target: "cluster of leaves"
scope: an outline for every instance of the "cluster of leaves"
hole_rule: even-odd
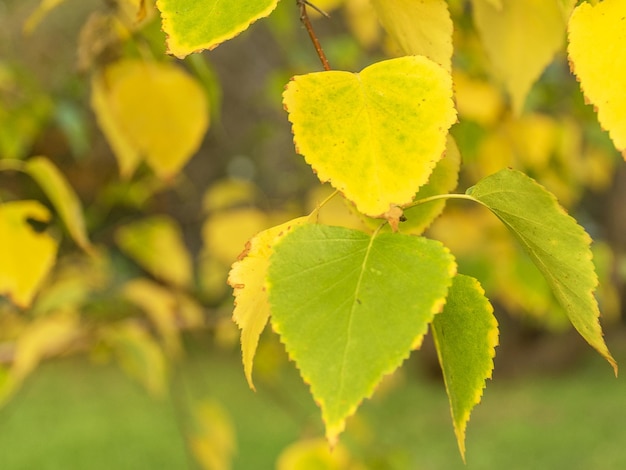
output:
[[[581,188],[606,186],[612,165],[610,155],[581,138],[582,126],[564,111],[559,119],[531,107],[533,85],[558,54],[566,52],[571,68],[617,150],[626,155],[626,104],[620,87],[626,61],[625,0],[576,4],[573,0],[518,2],[514,0],[318,1],[321,10],[344,6],[351,29],[365,48],[387,43],[381,53],[396,57],[375,62],[359,72],[332,70],[295,76],[286,86],[282,98],[293,132],[295,146],[321,182],[335,189],[306,216],[294,218],[248,207],[255,197],[251,184],[227,182],[211,187],[204,197],[203,249],[196,265],[184,244],[181,228],[167,215],[155,215],[117,226],[114,245],[148,274],[117,280],[111,265],[116,259],[107,247],[91,243],[79,198],[54,163],[42,155],[26,159],[29,141],[52,107],[48,99],[29,93],[0,109],[0,171],[25,173],[39,186],[83,255],[72,255],[71,263],[57,261],[61,240],[52,230],[36,230],[31,221],[46,225],[53,217],[47,205],[6,192],[0,195],[0,244],[6,248],[0,267],[0,293],[10,298],[2,307],[3,339],[15,339],[10,366],[0,377],[0,402],[9,397],[44,356],[83,347],[117,356],[121,364],[155,393],[164,394],[168,363],[182,355],[180,330],[207,324],[200,301],[219,299],[229,282],[237,300],[233,317],[240,329],[244,371],[251,388],[253,362],[261,334],[269,321],[320,406],[328,440],[334,444],[361,402],[421,344],[429,329],[433,335],[446,386],[459,448],[464,457],[466,424],[492,372],[499,327],[479,279],[465,270],[463,247],[474,247],[449,224],[472,227],[484,236],[483,226],[497,221],[512,234],[499,245],[515,255],[487,258],[486,289],[509,286],[509,298],[526,308],[538,302],[551,311],[553,297],[580,335],[618,370],[603,340],[595,292],[598,282],[587,232],[559,205],[554,193],[571,205],[580,198]],[[119,0],[113,9],[92,13],[81,32],[80,66],[91,75],[91,107],[118,163],[120,183],[109,192],[110,200],[140,207],[164,188],[173,186],[217,115],[219,97],[211,70],[198,53],[233,38],[275,10],[279,0],[156,0],[156,9],[146,0]],[[221,443],[210,444],[211,427],[191,445],[208,468],[218,468],[233,450],[227,423]],[[521,260],[531,261],[543,276],[545,288],[538,297],[529,296],[524,273],[512,272]],[[59,2],[42,1],[25,25],[30,32]],[[280,462],[287,469],[309,452],[322,452],[315,446],[287,451]],[[203,422],[227,422],[215,405],[202,408]],[[131,312],[99,322],[95,315],[80,315],[89,309]],[[0,92],[10,91],[19,81],[0,68]],[[163,53],[159,26],[167,36],[167,53],[187,61],[187,70]],[[450,198],[464,210],[437,220]],[[454,193],[462,170],[472,186],[463,193]],[[508,102],[490,80],[494,76],[507,92]],[[545,176],[545,188],[526,174]],[[494,273],[509,272],[498,287]],[[306,2],[297,2],[308,24]],[[471,9],[473,26],[463,19]],[[32,321],[17,311],[27,309]]]

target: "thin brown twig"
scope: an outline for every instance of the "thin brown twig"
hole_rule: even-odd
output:
[[[319,41],[314,31],[307,12],[307,6],[308,6],[314,9],[324,16],[329,17],[329,15],[311,3],[307,0],[295,0],[300,9],[300,18],[306,29],[313,44],[324,69],[327,71],[331,70],[330,66]]]

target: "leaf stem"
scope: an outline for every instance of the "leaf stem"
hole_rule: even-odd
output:
[[[331,70],[330,66],[319,41],[314,31],[307,12],[307,6],[309,6],[317,11],[324,16],[329,17],[329,15],[311,3],[307,0],[296,0],[296,4],[300,9],[300,19],[305,27],[314,46],[320,60],[325,71]]]
[[[469,195],[465,194],[439,194],[441,195],[436,195],[424,198],[416,201],[404,207],[404,209],[412,208],[413,207],[438,200],[453,199],[461,199],[470,200],[476,202],[480,202],[473,197]]]

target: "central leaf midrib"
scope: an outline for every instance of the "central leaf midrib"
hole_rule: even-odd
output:
[[[371,237],[368,246],[367,246],[359,275],[355,288],[351,307],[348,314],[348,322],[346,340],[341,360],[339,374],[339,384],[337,396],[341,398],[343,395],[345,379],[345,373],[350,346],[351,338],[351,333],[355,311],[364,274],[366,270],[366,266],[371,252],[374,240],[379,232],[377,230]]]

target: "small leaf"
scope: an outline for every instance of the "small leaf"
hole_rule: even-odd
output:
[[[498,76],[503,82],[512,99],[513,109],[516,114],[521,113],[530,88],[563,45],[567,19],[565,15],[563,2],[559,0],[501,0],[501,8],[497,8],[493,1],[481,0],[472,0],[474,19],[483,44]]]
[[[435,316],[432,331],[449,398],[456,436],[461,454],[465,459],[465,431],[472,409],[480,402],[486,379],[491,377],[494,365],[493,360],[498,342],[498,328],[497,321],[493,315],[493,309],[477,280],[469,276],[457,275],[454,279],[446,300],[446,304],[441,314]]]
[[[193,412],[194,432],[189,438],[189,444],[194,456],[204,469],[211,470],[227,470],[232,468],[232,461],[236,451],[236,434],[233,422],[227,411],[218,402],[206,400],[194,406]]]
[[[546,279],[557,299],[565,310],[572,324],[585,340],[599,352],[612,366],[617,374],[617,366],[604,341],[599,320],[600,312],[593,294],[598,282],[594,267],[590,248],[591,238],[559,204],[554,196],[533,180],[520,172],[506,169],[485,178],[468,190],[467,194],[490,209],[507,227],[516,237]]]
[[[423,55],[440,65],[450,73],[453,48],[452,41],[453,26],[446,0],[425,0],[418,2],[411,0],[373,0],[372,2],[381,22],[387,31],[407,55]]]
[[[182,353],[182,349],[180,341],[180,324],[182,319],[181,310],[181,304],[175,293],[168,289],[147,279],[134,279],[126,283],[123,289],[124,297],[144,311],[157,330],[163,341],[165,351],[172,357],[179,357]]]
[[[265,287],[270,255],[276,242],[294,228],[308,222],[309,217],[302,217],[284,223],[266,230],[258,234],[249,241],[244,251],[233,265],[228,277],[228,284],[234,289],[235,303],[233,318],[241,330],[242,359],[244,367],[244,372],[250,388],[254,389],[252,378],[252,371],[254,358],[260,336],[270,316],[270,310]]]
[[[127,374],[137,380],[151,393],[156,396],[161,397],[167,394],[167,381],[168,371],[167,362],[161,348],[151,335],[135,321],[130,320],[105,326],[100,332],[102,340],[111,348],[122,368]]]
[[[69,233],[75,242],[83,249],[89,252],[92,248],[87,235],[82,207],[78,197],[58,168],[47,158],[42,156],[32,158],[27,161],[24,166],[25,171],[34,179],[46,194],[59,214]]]
[[[626,18],[626,0],[606,0],[594,6],[586,2],[582,3],[576,8],[571,16],[568,29],[569,37],[568,53],[572,70],[576,75],[586,98],[597,109],[599,123],[608,131],[617,149],[626,157],[626,96],[624,92],[623,80],[626,75],[626,28],[624,18]]]
[[[450,75],[438,65],[423,56],[409,56],[375,63],[358,74],[340,71],[329,71],[295,77],[288,85],[283,97],[284,106],[288,110],[297,149],[312,167],[322,182],[329,182],[355,204],[359,211],[370,216],[381,216],[394,205],[402,206],[410,202],[420,187],[426,183],[436,163],[442,158],[448,130],[456,118],[452,100],[452,84]]]
[[[129,176],[137,165],[140,155],[160,178],[169,179],[178,173],[199,147],[209,124],[209,112],[206,96],[201,86],[195,79],[173,64],[140,61],[127,59],[108,66],[100,76],[94,78],[92,104],[100,125],[116,154],[123,176]]]
[[[280,336],[290,356],[311,388],[312,395],[321,408],[328,440],[333,444],[345,426],[345,419],[354,413],[362,400],[371,395],[384,376],[396,370],[415,348],[420,346],[429,324],[441,309],[457,267],[448,250],[439,242],[409,235],[385,233],[370,236],[362,232],[339,227],[305,225],[296,229],[275,246],[268,272],[268,287],[273,327]]]
[[[0,263],[0,294],[9,295],[14,303],[23,308],[29,306],[42,282],[54,265],[59,244],[48,233],[37,233],[28,222],[28,218],[43,223],[50,221],[51,215],[47,208],[36,201],[15,201],[0,204],[0,247],[2,247],[2,255]]]
[[[354,464],[347,448],[340,443],[330,449],[327,442],[322,439],[309,439],[296,442],[290,445],[283,450],[277,459],[276,470],[312,470],[316,469],[331,470],[358,470],[362,468]]]
[[[15,353],[9,374],[6,378],[7,382],[0,390],[0,405],[4,403],[16,390],[23,382],[25,378],[34,371],[42,359],[49,355],[57,354],[68,346],[74,340],[80,332],[80,326],[79,315],[69,311],[61,312],[39,318],[26,326],[20,333],[15,346]]]
[[[276,7],[278,0],[231,0],[227,1],[219,0],[157,0],[156,4],[161,13],[163,29],[168,36],[167,40],[168,52],[180,58],[205,49],[211,50],[223,42],[236,36],[247,29],[252,23],[261,18],[268,16]]]
[[[115,238],[118,245],[124,252],[154,276],[181,287],[189,287],[192,282],[192,265],[191,258],[184,243],[182,231],[174,220],[166,216],[152,216],[123,226],[116,231]]]

